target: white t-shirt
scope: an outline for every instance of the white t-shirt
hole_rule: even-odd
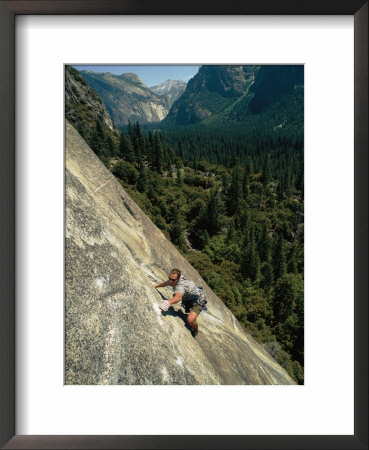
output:
[[[182,276],[181,276],[177,284],[173,288],[173,293],[181,292],[183,294],[182,301],[184,302],[188,301],[195,302],[200,297],[202,293],[199,288],[195,285],[195,283],[190,280],[188,280]],[[168,287],[169,284],[169,280],[165,282]]]

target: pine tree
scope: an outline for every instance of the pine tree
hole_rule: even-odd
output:
[[[256,247],[256,244],[254,240],[253,240],[250,245],[249,254],[249,271],[250,277],[252,281],[256,281],[259,278],[260,274],[260,261]]]
[[[177,168],[177,184],[179,188],[182,188],[183,186],[183,173],[181,168]]]
[[[261,285],[267,293],[268,292],[269,292],[273,285],[274,280],[273,269],[271,260],[270,256],[266,261],[263,268],[263,278],[261,284]]]
[[[302,192],[302,200],[304,197],[304,167],[302,163],[299,168],[298,174],[296,178],[295,186],[297,190]]]
[[[146,191],[148,187],[148,182],[146,170],[143,163],[140,164],[138,179],[137,184],[137,189],[142,193],[146,192]]]
[[[229,176],[227,172],[224,172],[222,176],[222,180],[223,192],[225,196],[227,196],[229,192],[230,186],[230,180]]]
[[[122,130],[120,136],[119,153],[119,157],[130,163],[134,164],[136,160],[134,151],[133,146],[130,139],[126,135]]]
[[[180,160],[184,161],[184,153],[183,146],[181,141],[179,141],[177,151],[178,156],[180,159]]]
[[[240,231],[244,236],[247,235],[248,231],[249,231],[250,221],[247,207],[245,203],[241,202],[240,206],[236,213],[234,217],[235,225],[236,229]]]
[[[296,251],[297,253],[296,245],[297,244],[295,244],[292,249],[288,262],[287,267],[287,271],[290,273],[296,274],[298,273],[297,264]]]
[[[277,197],[278,201],[282,201],[284,197],[284,191],[283,180],[280,179],[278,182],[276,191],[277,195]]]
[[[235,225],[235,222],[234,217],[230,222],[230,223],[227,234],[226,241],[226,242],[228,245],[236,241],[237,237],[237,233]]]
[[[264,187],[267,186],[271,179],[271,173],[270,158],[270,154],[266,154],[264,158],[262,174],[262,180]]]
[[[238,165],[233,168],[232,174],[232,179],[230,187],[228,194],[227,203],[228,209],[228,213],[230,216],[234,215],[237,210],[239,206],[239,203],[242,197],[242,174],[241,167]]]
[[[246,160],[246,172],[250,175],[254,173],[254,165],[252,160],[251,157],[248,156]]]
[[[97,137],[100,142],[103,142],[104,140],[104,134],[103,130],[100,119],[96,120],[96,131]]]
[[[211,236],[212,236],[220,232],[222,226],[224,221],[224,214],[225,210],[223,202],[220,193],[219,189],[214,189],[211,194],[209,202],[207,209],[206,220],[206,228]]]
[[[111,136],[109,135],[107,135],[105,140],[106,142],[107,150],[109,154],[109,156],[118,156],[117,153],[118,153]]]
[[[148,199],[153,203],[156,198],[156,194],[152,183],[149,183],[148,187],[147,194]]]
[[[140,163],[143,159],[145,152],[144,140],[139,122],[137,121],[133,127],[133,137],[132,142],[135,154],[136,161]]]
[[[296,278],[293,274],[284,274],[277,282],[274,289],[273,302],[273,311],[274,319],[276,323],[283,323],[291,316],[294,311],[296,307],[296,302],[298,294],[298,289],[297,285]]]
[[[92,133],[91,138],[90,144],[92,149],[100,159],[102,156],[104,156],[104,134],[103,129],[101,123],[99,119],[97,119],[95,123],[95,127]]]
[[[186,251],[187,247],[186,246],[186,242],[184,236],[184,225],[183,220],[180,215],[178,210],[179,209],[175,207],[172,209],[173,219],[169,229],[170,237],[172,242],[179,247],[181,251]]]
[[[163,149],[163,145],[161,137],[159,133],[155,133],[153,137],[153,168],[156,172],[161,173],[163,168],[164,153]]]
[[[129,119],[127,127],[127,134],[129,138],[131,141],[132,143],[134,139],[134,128],[132,124]]]
[[[209,245],[210,239],[209,235],[207,231],[208,230],[201,230],[198,238],[200,250],[205,248],[205,246]]]
[[[251,281],[255,281],[259,278],[260,274],[260,261],[256,247],[255,239],[253,233],[251,233],[251,238],[245,242],[243,247],[244,249],[241,255],[241,267],[242,273],[245,278],[250,278]]]
[[[261,261],[265,261],[269,258],[271,257],[271,253],[272,241],[270,236],[269,233],[268,227],[266,222],[263,222],[261,231],[258,238],[258,246],[259,254]]]
[[[249,196],[249,187],[250,179],[249,174],[247,170],[244,170],[244,173],[242,187],[243,195],[245,199]]]
[[[286,262],[286,254],[284,241],[283,237],[281,233],[279,233],[274,240],[273,257],[272,261],[274,269],[274,279],[277,280],[285,274],[287,269]]]
[[[284,185],[285,183],[285,192],[288,199],[291,196],[292,192],[292,183],[293,185],[291,168],[290,165],[285,172],[285,180]]]

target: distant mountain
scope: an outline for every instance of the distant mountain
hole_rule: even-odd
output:
[[[115,123],[118,126],[126,125],[129,121],[134,122],[147,123],[160,122],[168,113],[169,109],[167,105],[167,100],[151,91],[137,75],[132,73],[124,73],[120,75],[114,75],[110,73],[100,73],[89,71],[81,71],[80,73],[93,89],[100,95]]]
[[[198,73],[189,81],[185,92],[177,102],[173,106],[165,122],[184,125],[197,123],[212,115],[219,113],[229,106],[247,91],[254,81],[255,75],[261,66],[228,66],[210,65],[208,66],[201,66]]]
[[[303,125],[303,99],[304,67],[300,65],[268,65],[264,66],[250,65],[241,66],[231,65],[210,65],[201,67],[197,75],[190,80],[184,93],[173,106],[163,123],[167,125],[184,125],[200,123],[218,125],[235,124],[261,117],[272,127],[279,126],[286,126],[291,122],[298,122],[299,126]]]
[[[177,81],[173,80],[167,80],[159,85],[151,87],[150,86],[150,90],[156,94],[165,98],[167,103],[168,109],[169,110],[176,100],[183,94],[185,90],[187,85],[184,81],[178,80]]]

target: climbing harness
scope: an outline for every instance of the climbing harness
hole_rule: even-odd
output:
[[[200,290],[200,295],[195,295],[189,296],[184,302],[183,299],[181,304],[187,314],[189,312],[192,306],[197,305],[201,306],[202,310],[206,310],[207,308],[206,303],[207,305],[207,301],[205,298],[204,292],[202,286],[198,286],[199,292]]]

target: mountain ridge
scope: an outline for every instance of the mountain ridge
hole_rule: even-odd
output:
[[[264,66],[254,65],[239,66],[235,65],[209,65],[200,67],[199,72],[189,81],[185,92],[175,103],[162,123],[165,126],[188,125],[199,124],[220,126],[225,125],[245,124],[249,121],[253,128],[260,117],[259,122],[270,123],[270,128],[284,122],[287,126],[299,117],[298,126],[303,127],[303,100],[304,66],[300,65],[268,65]],[[291,112],[286,101],[290,97],[295,106]],[[278,109],[278,118],[274,113]]]
[[[158,85],[150,87],[149,89],[158,95],[163,96],[166,100],[169,111],[172,106],[184,92],[188,84],[181,80],[169,80],[169,79]]]
[[[138,121],[142,123],[160,122],[168,113],[168,108],[165,99],[157,95],[148,88],[138,75],[131,73],[124,73],[119,75],[115,75],[108,72],[95,72],[82,70],[80,73],[89,84],[100,96],[114,121],[117,126],[123,126],[129,122],[134,122]]]

